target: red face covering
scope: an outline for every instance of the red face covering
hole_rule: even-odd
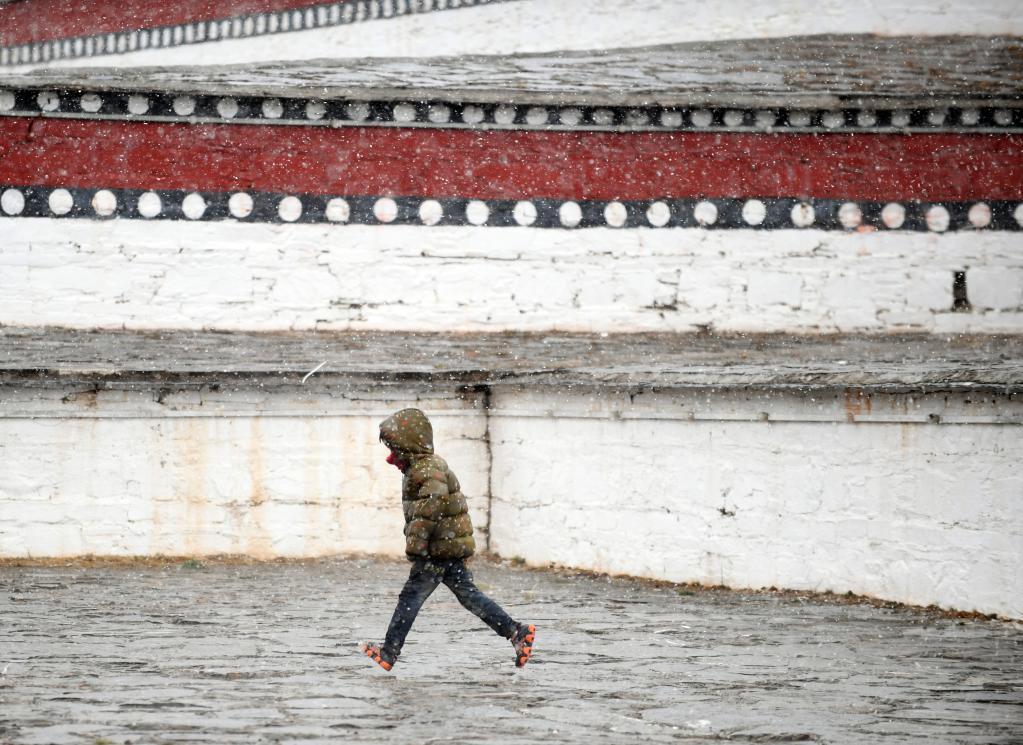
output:
[[[395,451],[391,450],[386,458],[386,462],[394,466],[404,473],[407,467],[407,463],[401,459]]]

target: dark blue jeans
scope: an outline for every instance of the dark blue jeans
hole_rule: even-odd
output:
[[[519,625],[495,602],[486,596],[475,586],[472,575],[462,559],[442,561],[419,559],[413,563],[409,577],[400,593],[397,605],[388,628],[382,651],[396,658],[400,652],[407,636],[423,604],[442,581],[452,591],[463,606],[477,616],[500,636],[510,638]]]

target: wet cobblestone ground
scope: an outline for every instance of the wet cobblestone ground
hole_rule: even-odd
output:
[[[1023,624],[958,619],[910,609],[851,605],[795,595],[680,590],[625,580],[532,571],[477,560],[471,565],[481,587],[517,618],[539,625],[535,659],[523,671],[515,670],[511,646],[462,609],[443,586],[428,602],[393,673],[385,673],[356,652],[360,640],[381,638],[408,565],[376,560],[331,560],[292,564],[0,567],[0,743],[251,743],[324,741],[409,743],[828,742],[1023,743]]]

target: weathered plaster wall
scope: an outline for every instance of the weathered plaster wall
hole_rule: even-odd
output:
[[[384,463],[375,425],[389,412],[405,405],[421,405],[433,418],[439,448],[462,480],[482,548],[489,527],[492,549],[505,557],[669,580],[861,593],[901,601],[1023,617],[1023,480],[1014,455],[1023,449],[1023,407],[1017,397],[995,394],[867,395],[854,392],[758,393],[739,390],[618,393],[605,389],[494,389],[488,422],[480,395],[430,394],[408,388],[355,392],[270,393],[250,388],[169,393],[48,387],[5,388],[0,397],[0,556],[157,555],[245,554],[262,558],[362,552],[402,555],[399,475]]]
[[[642,0],[626,3],[613,0],[520,0],[451,11],[372,20],[329,28],[55,62],[52,66],[222,64],[275,60],[341,57],[422,57],[465,54],[489,54],[628,47],[676,42],[831,33],[1020,35],[1023,30],[1017,4],[1009,0],[988,0],[971,4],[960,0],[935,3],[902,2],[822,0],[811,5],[795,0],[775,0],[751,4],[736,1],[706,3]],[[7,68],[13,70],[31,69],[30,65]]]
[[[492,548],[499,553],[542,565],[548,562],[615,573],[743,587],[779,587],[864,594],[903,601],[1023,617],[1023,476],[1012,453],[1023,451],[1023,420],[1018,399],[941,395],[933,397],[751,396],[742,392],[618,395],[594,390],[540,398],[529,391],[497,391],[490,426],[493,454]]]
[[[590,229],[578,231],[507,228],[294,225],[34,219],[0,219],[0,324],[121,328],[306,329],[378,328],[451,331],[460,329],[691,330],[702,327],[755,331],[1019,331],[1023,326],[1023,239],[1017,233],[847,233],[814,230]],[[953,312],[953,276],[965,270],[972,313]]]
[[[260,558],[303,557],[358,552],[403,556],[400,474],[384,462],[386,450],[378,441],[378,424],[390,411],[416,404],[430,410],[440,451],[458,474],[468,498],[481,543],[486,541],[488,463],[484,418],[472,400],[434,396],[421,400],[416,391],[404,390],[386,399],[315,396],[315,403],[239,393],[240,406],[228,393],[171,396],[160,405],[147,396],[106,392],[3,389],[0,426],[0,556],[173,555],[243,554]]]

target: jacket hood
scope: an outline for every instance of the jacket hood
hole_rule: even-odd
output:
[[[399,411],[391,415],[380,424],[380,439],[393,450],[412,455],[429,455],[434,453],[432,425],[426,415],[420,410],[413,408],[407,408]]]

